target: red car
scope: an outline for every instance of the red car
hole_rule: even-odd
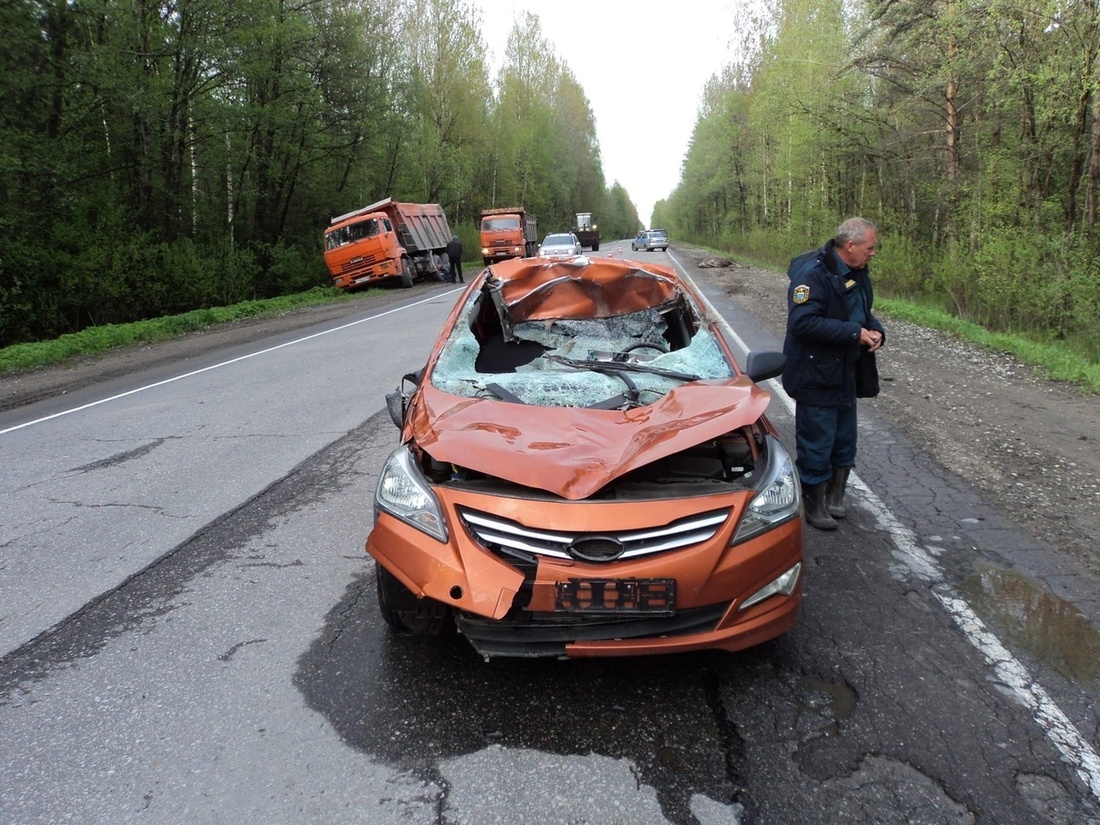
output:
[[[436,635],[451,622],[484,658],[625,656],[714,649],[735,651],[781,635],[797,622],[802,594],[803,530],[801,497],[794,463],[765,414],[771,396],[754,383],[780,374],[785,357],[777,352],[751,353],[741,371],[716,319],[693,287],[668,266],[583,257],[568,260],[516,259],[489,266],[470,284],[447,320],[425,366],[386,399],[402,440],[381,471],[367,551],[376,561],[378,599],[383,617],[395,630]]]

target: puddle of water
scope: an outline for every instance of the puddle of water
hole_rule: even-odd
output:
[[[846,719],[850,716],[856,705],[856,695],[854,691],[849,685],[830,683],[812,676],[802,676],[799,681],[808,690],[815,693],[823,694],[829,698],[830,717],[835,721],[841,721]]]
[[[1100,634],[1074,605],[1053,595],[1035,582],[1015,572],[990,567],[981,569],[966,579],[960,588],[967,597],[971,606],[983,620],[1004,630],[1012,641],[1029,651],[1035,658],[1048,664],[1064,676],[1078,682],[1093,686],[1100,682]]]

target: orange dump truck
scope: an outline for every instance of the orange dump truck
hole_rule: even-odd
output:
[[[482,210],[480,220],[480,236],[482,260],[485,265],[512,258],[532,257],[537,254],[539,243],[536,217],[525,211],[523,207],[507,207]]]
[[[402,203],[388,198],[334,218],[324,236],[324,258],[334,285],[342,289],[351,289],[395,278],[403,287],[411,287],[415,280],[428,278],[439,280],[441,276],[435,261],[436,255],[442,257],[452,234],[445,213],[439,204]]]

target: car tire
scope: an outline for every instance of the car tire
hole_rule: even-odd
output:
[[[449,608],[445,605],[428,598],[418,598],[393,575],[380,564],[375,562],[377,596],[380,610],[383,619],[390,628],[403,635],[426,636],[439,636],[452,617]]]

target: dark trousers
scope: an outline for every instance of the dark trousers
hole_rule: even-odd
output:
[[[451,278],[452,282],[464,282],[461,259],[458,259],[449,257],[451,272]]]
[[[801,481],[809,486],[832,479],[834,469],[853,468],[856,454],[857,434],[857,408],[855,403],[841,407],[825,407],[796,403],[796,462]]]

